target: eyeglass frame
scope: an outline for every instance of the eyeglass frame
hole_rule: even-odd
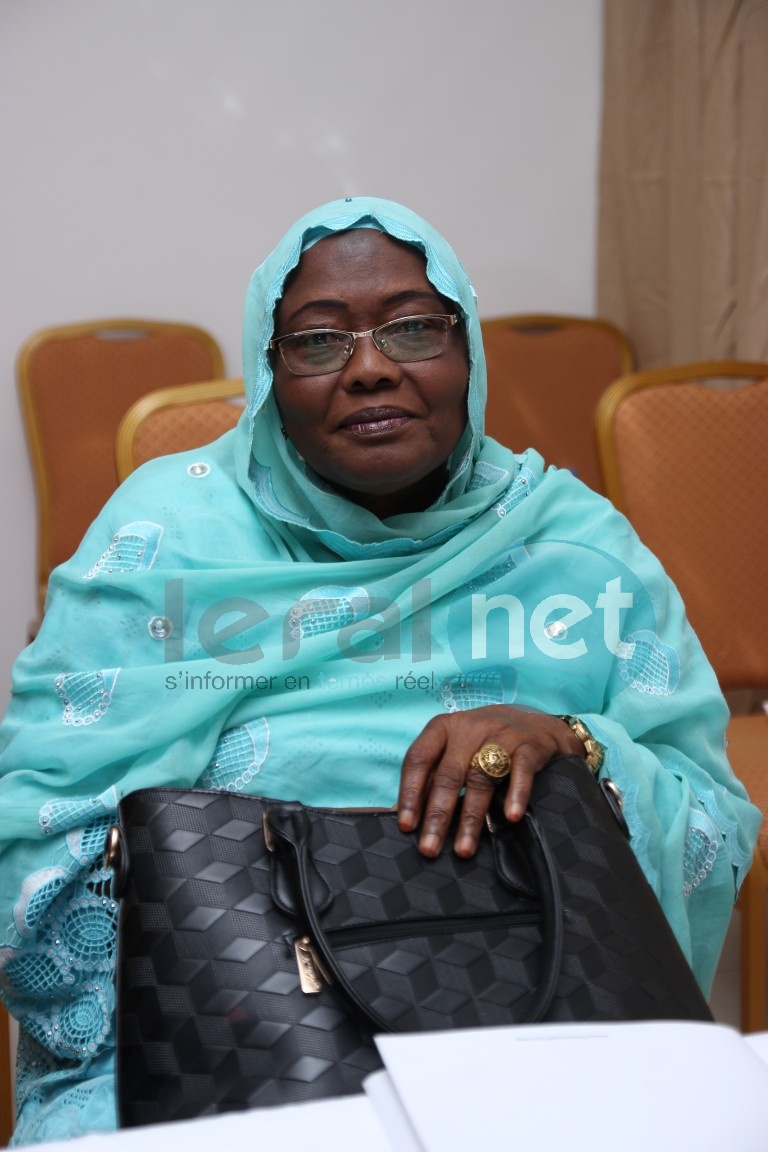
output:
[[[299,376],[326,375],[341,371],[349,362],[354,354],[357,338],[369,336],[373,339],[375,333],[396,323],[413,320],[439,318],[448,321],[445,343],[442,348],[431,355],[414,360],[395,360],[374,341],[375,348],[394,363],[417,363],[438,357],[445,349],[450,330],[460,322],[462,318],[458,313],[446,314],[431,313],[397,317],[371,329],[358,332],[332,328],[316,328],[300,330],[270,339],[268,346],[270,351],[278,350],[286,367],[291,374]],[[298,373],[289,366],[280,345],[284,340],[294,337],[321,333],[331,333],[344,335],[350,337],[352,341],[351,349],[344,362],[339,368],[318,372]]]

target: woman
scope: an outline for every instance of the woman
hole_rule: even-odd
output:
[[[484,436],[485,368],[474,292],[453,252],[425,222],[398,205],[364,198],[330,204],[299,221],[253,276],[244,311],[244,370],[248,407],[237,428],[207,449],[148,463],[123,485],[91,528],[74,558],[56,571],[41,632],[16,665],[14,697],[2,730],[2,973],[4,993],[21,1026],[17,1144],[114,1127],[112,992],[115,909],[101,862],[104,833],[120,796],[147,785],[222,787],[319,804],[398,805],[403,829],[418,827],[425,855],[440,851],[454,807],[461,813],[453,849],[471,856],[495,784],[491,774],[511,768],[504,807],[510,821],[521,818],[535,773],[556,753],[580,753],[621,788],[635,852],[706,992],[709,988],[739,882],[749,866],[759,819],[724,759],[725,705],[674,589],[622,517],[568,473],[548,469],[533,449],[517,456]]]

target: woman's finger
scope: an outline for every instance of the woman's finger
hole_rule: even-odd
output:
[[[425,804],[419,848],[425,856],[437,856],[443,847],[467,776],[467,760],[453,751],[449,754],[447,750],[434,771]]]
[[[418,826],[431,777],[444,751],[446,742],[446,733],[442,725],[433,720],[429,722],[409,748],[403,760],[397,804],[399,828],[406,833],[412,831]]]
[[[464,857],[471,857],[477,849],[486,818],[497,783],[478,768],[471,765],[466,780],[466,790],[461,809],[461,814],[454,845],[454,849],[457,855]]]
[[[472,762],[473,756],[486,745],[498,745],[510,756],[511,769],[504,802],[505,817],[513,822],[521,820],[529,802],[535,774],[557,753],[573,753],[582,744],[561,718],[544,713],[505,706],[489,706],[460,714],[433,718],[409,748],[403,762],[398,800],[398,823],[402,831],[412,832],[421,824],[419,847],[423,855],[436,856],[443,848],[457,805],[461,803],[459,823],[454,843],[456,853],[467,858],[475,852],[497,780],[490,777]]]
[[[541,752],[529,745],[521,744],[515,751],[512,757],[512,764],[504,807],[505,818],[514,823],[521,820],[528,806],[536,773],[542,769],[551,757],[547,754],[542,756]]]

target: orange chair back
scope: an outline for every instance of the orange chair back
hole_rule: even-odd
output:
[[[20,350],[17,371],[23,415],[33,466],[38,505],[38,594],[41,615],[50,571],[74,552],[85,531],[117,485],[114,455],[115,434],[122,415],[140,395],[162,386],[222,376],[223,358],[216,341],[206,331],[191,325],[127,319],[114,319],[47,329],[34,335]]]
[[[764,611],[768,572],[768,364],[722,360],[631,374],[613,384],[601,401],[597,417],[597,431],[607,494],[628,518],[646,545],[658,556],[683,597],[688,614],[724,690],[768,686],[768,614]]]
[[[487,433],[517,452],[533,447],[541,453],[547,463],[570,469],[595,490],[602,491],[594,430],[594,413],[601,394],[610,383],[634,368],[633,352],[625,335],[614,325],[598,319],[550,315],[515,315],[481,321],[488,373]]]

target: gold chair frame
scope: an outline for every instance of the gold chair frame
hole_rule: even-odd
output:
[[[740,913],[740,1020],[742,1032],[762,1031],[766,1029],[768,956],[766,913],[766,893],[768,889],[768,823],[765,816],[768,805],[768,716],[760,712],[752,715],[733,715],[728,728],[729,756],[734,770],[764,814],[764,819],[752,865],[743,884],[737,905]],[[609,387],[599,402],[596,417],[597,439],[606,495],[634,523],[633,509],[628,506],[622,471],[622,459],[614,435],[617,413],[628,398],[638,391],[670,385],[719,383],[730,379],[764,383],[768,380],[768,363],[738,360],[718,360],[690,363],[625,375]],[[741,686],[733,680],[733,670],[724,679],[713,659],[713,665],[727,697],[733,698]],[[678,577],[678,587],[685,600],[686,591]],[[758,691],[766,689],[766,683],[753,685]],[[768,682],[768,658],[765,664],[765,678]],[[642,538],[643,525],[635,524]],[[659,552],[659,558],[663,564],[666,558]],[[763,502],[768,495],[762,492]]]
[[[14,1121],[10,1036],[10,1023],[8,1014],[4,1006],[0,1003],[0,1147],[7,1146],[11,1137]]]
[[[201,422],[190,437],[188,429],[174,436],[173,427],[163,449],[163,455],[201,446],[215,438],[231,418],[232,427],[242,412],[242,406],[231,403],[244,397],[243,379],[233,377],[192,383],[155,390],[138,399],[127,411],[118,427],[115,444],[115,460],[118,477],[121,483],[139,466],[158,453],[145,454],[139,451],[139,442],[142,432],[155,417],[172,416],[176,409],[185,409],[188,416],[198,408]],[[221,426],[209,435],[204,420],[207,411],[218,413]]]

